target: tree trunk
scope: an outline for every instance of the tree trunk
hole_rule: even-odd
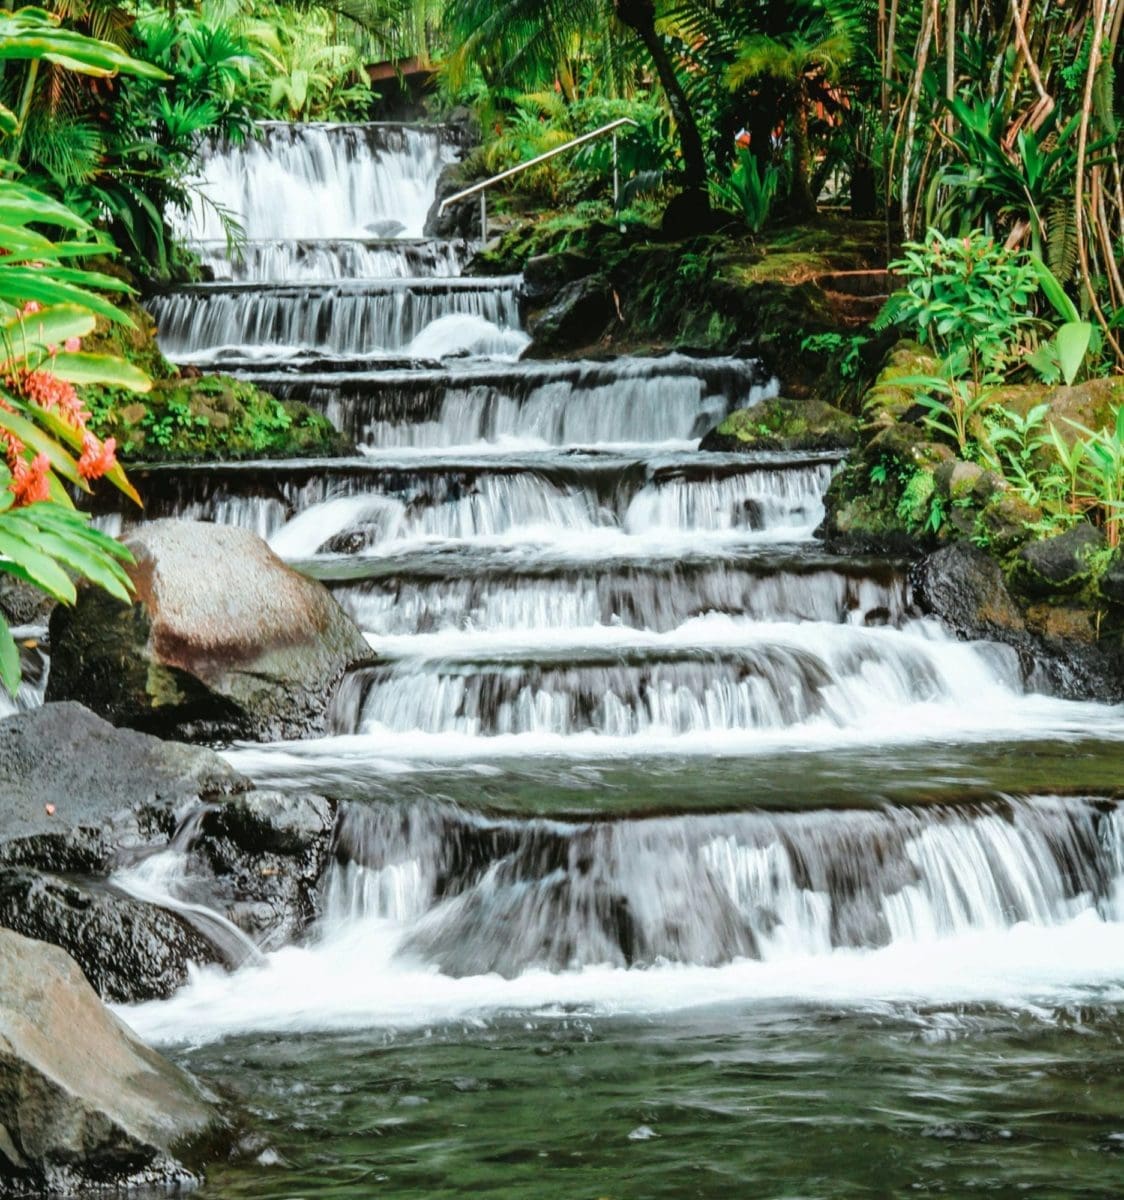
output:
[[[655,28],[655,10],[653,0],[614,0],[615,11],[620,21],[635,32],[645,47],[653,63],[677,126],[684,167],[686,190],[706,194],[707,170],[701,134],[694,118],[685,92],[676,75],[671,57]]]
[[[795,94],[792,127],[793,149],[793,174],[791,208],[794,214],[800,217],[813,216],[816,212],[815,198],[811,186],[811,158],[808,113],[809,101],[804,88],[800,86]]]

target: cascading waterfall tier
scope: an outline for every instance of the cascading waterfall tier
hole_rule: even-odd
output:
[[[509,538],[579,550],[589,542],[574,542],[574,534],[595,533],[601,542],[592,552],[668,546],[664,534],[710,535],[729,540],[798,540],[809,535],[822,516],[822,498],[838,458],[832,455],[780,455],[754,460],[671,455],[648,464],[610,455],[530,456],[521,457],[420,458],[213,464],[177,469],[140,468],[133,475],[143,484],[148,517],[181,516],[246,526],[264,534],[283,557],[299,559],[323,553],[396,552],[406,543],[465,542]]]
[[[715,966],[746,957],[771,961],[1008,929],[1021,922],[1039,926],[1061,925],[1088,911],[1102,921],[1124,921],[1124,820],[1116,807],[1089,799],[1003,799],[966,808],[892,808],[866,812],[746,813],[583,823],[497,820],[419,801],[408,808],[348,806],[338,827],[336,859],[326,889],[326,937],[360,923],[389,923],[398,929],[394,954],[455,976],[516,975],[533,968],[561,971],[607,964],[620,968],[670,963]]]
[[[578,566],[521,564],[477,555],[458,564],[442,559],[411,563],[408,572],[379,569],[359,583],[352,563],[344,565],[335,580],[330,569],[319,573],[333,586],[337,598],[364,630],[377,637],[403,637],[444,632],[503,632],[616,625],[659,633],[670,632],[691,619],[711,612],[761,621],[802,621],[899,626],[913,611],[904,569],[891,563],[832,558],[815,552],[729,552],[721,561],[657,560],[646,562],[603,560]]]
[[[205,146],[197,185],[201,193],[182,232],[191,241],[225,243],[222,213],[233,216],[249,240],[367,239],[398,234],[420,238],[441,169],[459,155],[456,135],[446,128],[384,124],[302,124],[265,121],[245,144],[212,143]]]
[[[217,282],[246,282],[276,280],[295,281],[299,280],[316,281],[367,278],[451,277],[459,274],[470,249],[465,243],[418,239],[314,238],[296,239],[267,238],[240,242],[232,255],[227,241],[196,242],[193,246],[205,271]]]
[[[775,385],[761,378],[757,364],[743,359],[698,359],[674,353],[656,358],[556,363],[482,364],[349,375],[344,373],[253,373],[254,381],[276,394],[320,407],[331,421],[372,453],[405,449],[445,453],[452,447],[493,445],[500,450],[541,446],[692,445],[734,407],[749,405],[775,392]]]
[[[438,320],[466,320],[474,327],[496,331],[497,337],[510,330],[513,349],[521,348],[514,279],[478,280],[459,278],[406,280],[352,281],[294,286],[255,284],[203,284],[153,296],[148,302],[158,325],[162,350],[172,359],[184,362],[211,361],[226,351],[285,357],[299,351],[371,357],[409,352]]]

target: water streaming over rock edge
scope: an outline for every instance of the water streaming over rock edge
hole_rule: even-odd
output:
[[[512,1049],[527,1059],[543,1030],[578,1021],[585,1040],[622,1012],[643,1017],[724,1004],[713,1021],[743,1023],[747,1010],[915,1012],[927,1032],[969,1004],[1119,1006],[1124,943],[1119,810],[1097,798],[989,798],[973,805],[883,806],[872,812],[759,813],[757,765],[766,755],[815,764],[803,783],[798,761],[770,801],[817,808],[814,784],[849,746],[882,753],[888,774],[919,748],[1032,744],[1124,735],[1124,713],[1037,696],[1033,671],[996,647],[958,645],[914,614],[901,569],[818,560],[810,542],[832,463],[672,458],[760,383],[753,370],[684,359],[578,364],[510,364],[526,339],[483,312],[433,308],[415,334],[361,338],[294,327],[297,343],[195,334],[209,301],[186,295],[183,354],[204,363],[219,356],[323,408],[366,445],[370,462],[184,472],[166,483],[150,473],[154,514],[178,512],[253,526],[332,584],[385,657],[377,671],[353,679],[339,699],[341,728],[366,730],[304,743],[231,751],[233,761],[266,777],[292,770],[292,786],[370,795],[372,807],[346,809],[326,890],[330,917],[310,938],[234,975],[204,971],[172,1002],[128,1011],[141,1031],[168,1042],[258,1031],[371,1030],[498,1028],[514,1013]],[[531,761],[535,812],[567,803],[551,776],[606,760],[634,766],[615,808],[629,819],[576,823],[518,815],[496,818],[474,780],[508,779]],[[646,817],[653,761],[685,763],[701,816]],[[457,780],[461,809],[417,798],[425,778],[397,808],[395,783],[436,763]],[[255,253],[253,270],[341,270],[352,245],[316,262],[296,245]],[[734,812],[707,813],[706,787],[718,764],[746,778]],[[456,289],[407,282],[368,288],[353,328],[391,292],[449,295]],[[314,130],[270,134],[307,164],[326,137]],[[612,1116],[602,1088],[584,1086],[583,1135]],[[477,1164],[485,1186],[505,1196],[498,1165],[530,1152],[523,1143]],[[371,230],[309,224],[280,237],[370,239]],[[646,1110],[628,1128],[649,1131],[629,1145],[658,1148],[662,1123]],[[553,1063],[549,1083],[521,1095],[525,1108],[559,1092]],[[358,159],[377,133],[336,138]],[[794,1117],[773,1130],[786,1147],[802,1123]],[[387,276],[414,273],[405,244]],[[403,1194],[434,1193],[428,1178],[401,1182]],[[299,315],[301,302],[276,295],[267,303]],[[413,1158],[430,1164],[436,1130]],[[840,1060],[820,1090],[839,1090]],[[270,178],[251,153],[250,176]]]

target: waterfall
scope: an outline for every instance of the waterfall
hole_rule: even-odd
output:
[[[432,278],[421,280],[390,280],[359,284],[353,282],[286,287],[254,284],[202,285],[154,296],[149,303],[159,329],[163,351],[180,362],[206,361],[225,352],[258,354],[272,350],[286,356],[303,351],[371,358],[408,350],[431,324],[452,314],[465,315],[503,332],[519,323],[512,279],[482,281]]]
[[[238,221],[248,239],[366,239],[399,233],[419,238],[442,166],[456,159],[457,146],[441,127],[325,124],[319,125],[264,122],[244,145],[210,144],[204,148],[197,187],[201,193],[182,232],[195,241],[225,242],[222,213]]]
[[[439,370],[384,371],[368,375],[254,373],[255,381],[278,394],[312,403],[371,453],[407,449],[447,453],[451,447],[494,447],[501,451],[554,446],[641,447],[666,444],[670,449],[691,446],[726,414],[731,404],[752,404],[775,393],[775,383],[760,383],[755,363],[737,359],[698,360],[675,354],[659,358],[554,364],[476,365]]]
[[[306,938],[232,974],[206,968],[172,1002],[128,1011],[139,1030],[168,1039],[260,1030],[411,1029],[446,1022],[666,1013],[705,1005],[775,1003],[788,1013],[829,1006],[1032,1004],[1124,998],[1124,824],[1115,797],[1124,710],[1039,694],[1033,666],[1005,645],[960,642],[914,609],[905,562],[832,555],[814,538],[840,453],[700,453],[698,440],[733,409],[779,392],[753,360],[673,354],[599,359],[612,339],[575,361],[523,361],[518,278],[461,276],[466,247],[419,239],[440,168],[457,150],[440,130],[377,126],[270,127],[248,148],[212,147],[203,166],[213,197],[243,216],[249,238],[242,261],[226,261],[204,219],[200,245],[219,282],[170,291],[154,299],[164,350],[181,361],[224,362],[281,395],[317,406],[356,441],[345,459],[137,468],[147,518],[180,514],[256,528],[282,556],[327,584],[366,634],[376,662],[341,681],[325,737],[225,751],[232,764],[270,786],[325,793],[340,802],[331,867],[322,882],[325,918]],[[99,521],[136,519],[111,496]],[[1009,784],[1012,759],[1027,775],[1016,796]]]

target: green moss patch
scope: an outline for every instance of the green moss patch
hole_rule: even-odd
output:
[[[141,395],[103,388],[87,388],[84,395],[93,417],[93,427],[99,436],[116,438],[122,461],[198,461],[266,457],[328,456],[350,453],[354,446],[320,413],[302,403],[279,400],[250,382],[220,375],[183,376],[156,380],[151,392]]]

